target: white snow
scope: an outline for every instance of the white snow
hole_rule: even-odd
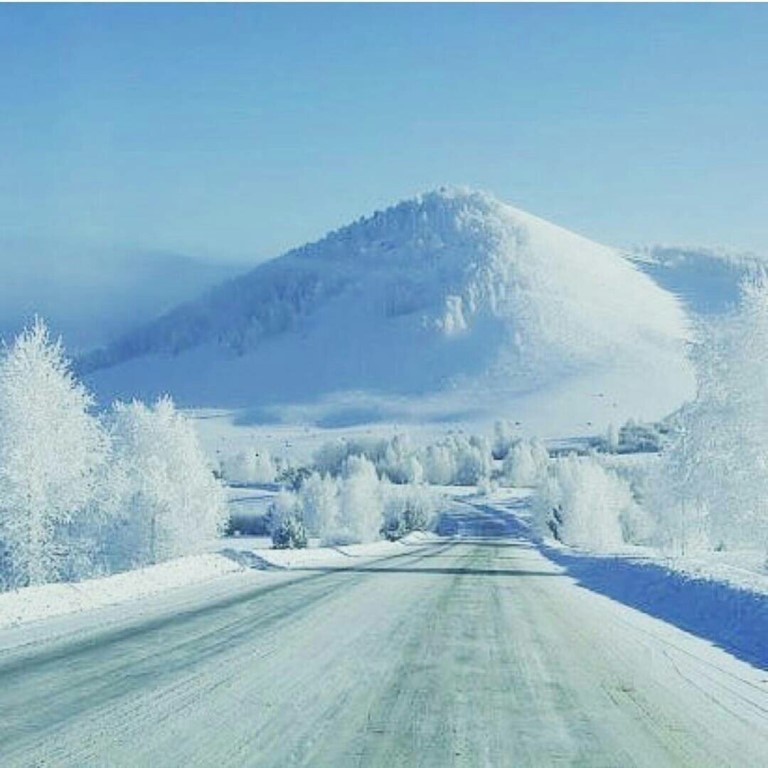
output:
[[[228,551],[242,553],[243,557],[242,562],[252,562],[261,568],[271,567],[293,569],[328,568],[342,568],[376,558],[390,556],[416,544],[432,543],[438,538],[433,534],[422,532],[414,532],[395,542],[381,540],[364,544],[358,544],[333,547],[310,547],[302,549],[282,549],[262,548],[250,549],[247,545],[247,539],[235,539]]]
[[[222,577],[237,574],[243,575],[272,568],[298,570],[303,569],[342,568],[395,554],[435,540],[434,534],[413,533],[398,542],[378,541],[373,543],[329,548],[316,547],[299,550],[276,550],[270,548],[264,539],[235,538],[216,542],[217,551],[178,558],[143,568],[75,583],[55,583],[29,587],[0,593],[0,629],[141,601],[185,587],[205,585]]]
[[[721,314],[733,308],[738,302],[741,282],[746,278],[754,277],[768,269],[768,258],[758,254],[737,252],[722,248],[708,248],[697,246],[655,245],[632,251],[628,255],[629,260],[651,277],[663,288],[680,297],[690,312],[706,316]]]
[[[542,553],[589,589],[631,606],[704,637],[759,666],[768,667],[768,567],[764,552],[753,549],[722,552],[701,552],[687,556],[669,554],[650,546],[615,545],[614,550],[597,552],[588,548],[567,546],[546,536],[543,540],[532,529],[531,492],[499,490],[478,503],[485,509],[513,515],[519,527],[516,533],[536,542]]]
[[[243,571],[244,567],[231,559],[216,553],[207,553],[172,560],[159,564],[102,578],[92,579],[76,583],[56,583],[22,588],[0,594],[0,629],[34,621],[91,610],[141,599],[183,586],[205,582],[220,576]]]

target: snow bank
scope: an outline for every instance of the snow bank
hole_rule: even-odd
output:
[[[76,613],[144,598],[176,588],[203,582],[225,575],[245,571],[244,566],[219,553],[206,553],[172,560],[159,564],[102,578],[88,580],[76,583],[56,583],[24,588],[0,594],[0,629],[20,624],[68,614]]]
[[[768,669],[768,575],[720,568],[714,563],[687,563],[681,560],[666,560],[658,556],[644,558],[628,555],[603,556],[543,545],[542,552],[586,588],[628,605],[711,641],[735,656],[764,669]]]
[[[249,549],[247,540],[231,539],[232,547],[220,551],[174,559],[160,564],[101,578],[74,583],[58,583],[24,588],[0,594],[0,629],[141,600],[179,588],[200,585],[225,576],[257,570],[282,569],[343,568],[403,552],[407,547],[428,544],[437,538],[432,534],[415,532],[396,542],[380,541],[368,544],[328,548],[314,548],[299,550]]]
[[[768,669],[768,576],[763,559],[756,559],[754,553],[712,553],[706,557],[686,557],[668,558],[653,548],[624,546],[612,553],[600,553],[572,548],[559,542],[544,542],[531,533],[529,499],[497,496],[488,499],[481,508],[507,514],[511,535],[533,540],[542,553],[585,588],[637,609],[710,641],[737,657],[761,668]]]
[[[370,543],[330,547],[323,547],[300,549],[276,549],[254,550],[253,554],[259,557],[266,566],[291,569],[348,567],[366,560],[389,556],[402,552],[406,547],[435,541],[439,537],[425,532],[413,532],[402,539],[393,542],[382,540]]]

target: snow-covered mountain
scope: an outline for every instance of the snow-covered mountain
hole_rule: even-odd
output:
[[[628,256],[639,268],[654,279],[660,286],[681,298],[688,309],[694,314],[707,316],[722,314],[738,304],[741,282],[768,270],[768,258],[752,253],[742,253],[721,249],[660,245],[655,245],[633,251]]]
[[[75,353],[100,347],[169,310],[182,301],[195,297],[208,288],[245,269],[241,266],[202,261],[171,253],[121,250],[112,248],[83,247],[75,244],[5,238],[0,243],[0,263],[3,269],[0,284],[0,336],[11,338],[37,314],[45,318],[54,332],[63,336],[69,351]]]
[[[168,390],[182,405],[248,407],[252,417],[308,418],[333,423],[399,419],[456,421],[518,414],[521,420],[535,421],[538,413],[578,424],[665,414],[691,392],[692,378],[682,350],[687,331],[685,315],[675,299],[613,249],[602,246],[478,192],[441,189],[374,214],[221,285],[83,360],[80,366],[98,392],[106,396],[150,396]]]

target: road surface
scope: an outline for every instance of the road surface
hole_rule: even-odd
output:
[[[229,592],[154,614],[135,616],[7,649],[0,654],[0,766],[223,767],[468,766],[768,766],[768,675],[675,628],[579,586],[497,516],[467,507],[466,515],[452,524],[462,535],[349,570],[266,573]]]

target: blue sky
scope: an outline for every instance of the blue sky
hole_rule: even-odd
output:
[[[259,259],[314,238],[375,209],[442,184],[464,184],[489,190],[504,200],[601,241],[619,245],[661,241],[728,245],[768,252],[768,12],[765,5],[483,5],[355,6],[175,5],[0,6],[0,147],[0,237],[165,249],[197,255]]]

